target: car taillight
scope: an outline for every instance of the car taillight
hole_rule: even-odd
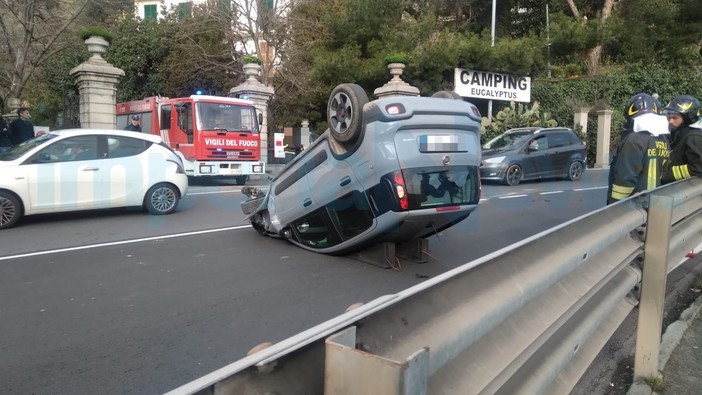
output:
[[[395,190],[395,193],[400,203],[400,208],[403,210],[409,210],[409,204],[408,197],[406,191],[406,185],[402,174],[399,170],[398,172],[393,173],[392,178]]]

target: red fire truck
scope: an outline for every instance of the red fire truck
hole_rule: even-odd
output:
[[[151,97],[141,100],[116,104],[117,128],[124,128],[132,115],[140,115],[142,132],[160,135],[165,143],[179,154],[183,160],[187,176],[199,177],[235,177],[238,184],[244,184],[251,174],[265,174],[265,164],[261,160],[260,128],[262,118],[251,101],[242,99],[201,95],[195,95],[188,97],[180,98]]]

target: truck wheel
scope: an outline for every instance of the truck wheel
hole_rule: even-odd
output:
[[[18,222],[22,215],[23,210],[20,201],[12,194],[0,191],[0,229],[4,229],[12,227]]]
[[[236,176],[235,179],[236,185],[246,185],[244,184],[248,181],[249,177],[248,175],[244,175],[242,176]]]
[[[366,93],[359,85],[353,84],[339,84],[332,92],[329,98],[327,109],[327,118],[331,131],[331,135],[336,141],[346,144],[350,144],[356,141],[362,132],[362,111],[365,104],[369,101]]]
[[[162,215],[169,214],[175,211],[178,205],[180,199],[179,192],[174,186],[166,183],[159,183],[150,188],[147,193],[144,200],[144,207],[150,214],[157,215]]]
[[[454,91],[452,91],[443,90],[435,93],[430,97],[435,98],[443,98],[448,99],[463,100],[463,98],[458,94]]]

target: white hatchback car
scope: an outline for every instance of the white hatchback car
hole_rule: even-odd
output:
[[[180,158],[164,144],[159,136],[117,130],[73,129],[52,132],[36,137],[0,154],[0,229],[12,227],[24,215],[135,206],[140,206],[155,215],[168,214],[175,211],[180,200],[187,193],[188,183]]]

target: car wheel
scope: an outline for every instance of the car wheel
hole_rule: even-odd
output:
[[[510,186],[514,186],[519,184],[521,180],[523,175],[521,167],[518,165],[513,164],[508,167],[505,174],[504,179],[505,184]]]
[[[584,170],[584,166],[583,166],[582,162],[576,160],[576,161],[571,162],[566,175],[567,179],[571,181],[576,181],[580,179],[583,174]]]
[[[458,94],[454,91],[449,91],[443,90],[435,93],[430,97],[437,98],[442,98],[459,100],[463,100],[463,98]]]
[[[20,201],[13,195],[9,193],[0,191],[0,229],[10,228],[18,222],[22,215],[23,210]]]
[[[172,185],[165,183],[160,183],[150,188],[147,193],[144,202],[144,206],[149,213],[155,215],[162,215],[169,214],[175,211],[178,205],[180,198],[178,190]]]
[[[341,143],[352,143],[356,141],[362,132],[362,111],[365,104],[368,103],[368,97],[364,90],[359,85],[353,84],[339,84],[332,92],[329,98],[327,109],[327,118],[331,132],[331,136],[337,141]]]

